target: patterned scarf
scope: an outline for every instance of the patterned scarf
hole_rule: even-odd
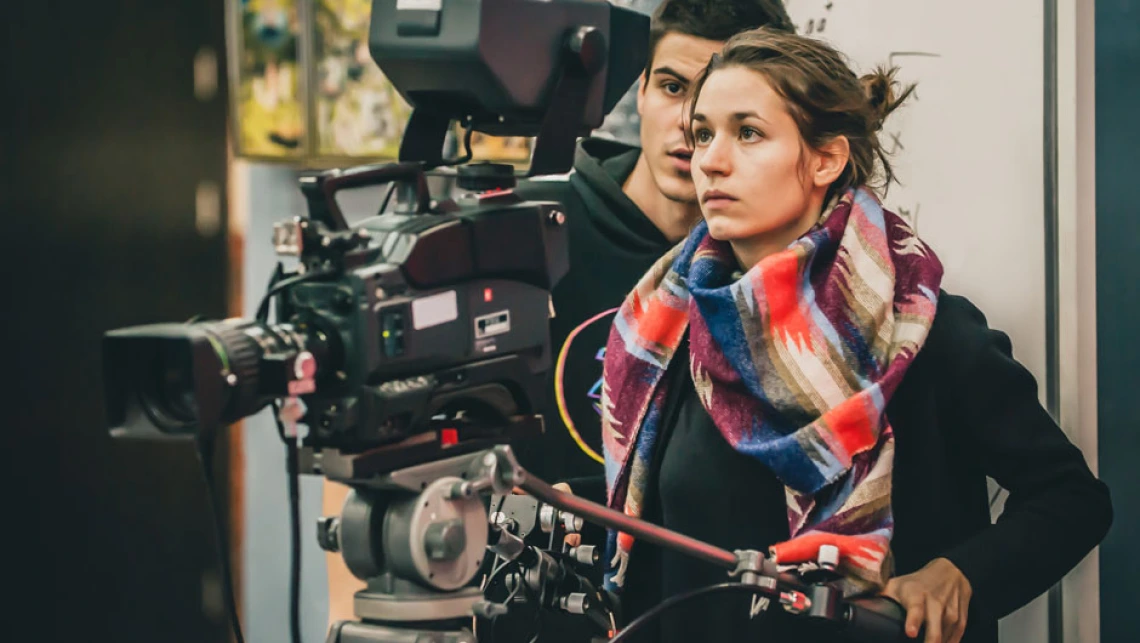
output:
[[[639,517],[668,392],[663,376],[687,330],[692,380],[705,408],[728,443],[767,466],[785,486],[791,538],[769,549],[774,562],[789,569],[815,562],[821,545],[837,545],[848,592],[882,585],[890,576],[889,544],[894,529],[890,501],[894,438],[885,414],[886,405],[924,341],[935,315],[942,265],[904,220],[885,210],[871,192],[863,189],[847,191],[810,231],[782,251],[765,258],[740,278],[730,244],[711,239],[704,222],[681,244],[656,263],[627,298],[616,317],[607,346],[602,396],[608,506]],[[610,533],[610,587],[622,586],[632,536]]]

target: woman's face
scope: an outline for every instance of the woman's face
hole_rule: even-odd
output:
[[[703,215],[713,238],[731,242],[744,269],[767,254],[782,249],[810,229],[818,218],[828,182],[820,185],[830,174],[820,172],[824,165],[836,162],[827,155],[810,149],[804,142],[783,98],[774,91],[764,75],[739,66],[731,66],[712,72],[701,90],[691,123],[694,144],[692,172]]]

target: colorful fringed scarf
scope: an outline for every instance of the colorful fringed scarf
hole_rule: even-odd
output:
[[[783,567],[814,563],[823,544],[838,546],[841,570],[854,590],[884,584],[890,573],[889,545],[893,530],[890,500],[894,439],[884,409],[925,339],[934,318],[942,272],[941,264],[903,219],[886,211],[870,191],[853,189],[842,197],[811,231],[780,252],[765,258],[740,278],[730,244],[711,239],[704,223],[651,269],[625,301],[614,322],[604,362],[603,429],[609,506],[639,517],[668,390],[662,377],[687,330],[692,380],[706,409],[729,444],[769,467],[785,486],[791,539],[773,546],[768,554]],[[621,586],[632,539],[628,534],[611,534],[610,586]]]

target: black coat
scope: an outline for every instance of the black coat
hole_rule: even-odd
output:
[[[1035,378],[1013,358],[1009,336],[988,327],[984,315],[965,298],[943,293],[927,340],[886,409],[896,438],[892,499],[895,529],[892,547],[898,575],[911,573],[937,557],[946,557],[962,571],[973,587],[966,643],[998,641],[996,620],[1027,604],[1061,579],[1103,539],[1113,519],[1108,488],[1093,476],[1083,456],[1040,404]],[[986,476],[992,478],[1009,492],[1002,515],[991,525]]]

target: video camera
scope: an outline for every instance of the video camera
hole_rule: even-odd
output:
[[[507,443],[543,432],[540,405],[551,359],[549,328],[552,289],[568,268],[565,215],[557,202],[523,201],[513,191],[517,175],[510,165],[470,163],[470,133],[536,137],[530,176],[569,171],[577,138],[597,128],[646,65],[648,17],[601,0],[374,0],[369,44],[372,57],[413,109],[396,163],[306,174],[299,180],[309,213],[276,225],[273,242],[278,253],[299,258],[294,272],[276,272],[254,319],[152,325],[109,331],[104,338],[104,382],[110,429],[118,437],[190,437],[211,444],[217,429],[273,404],[279,421],[308,427],[303,435],[279,425],[283,437],[301,444],[293,472],[319,474],[353,487],[340,516],[320,520],[321,547],[340,552],[351,571],[369,585],[354,597],[358,621],[337,622],[330,631],[328,643],[429,640],[474,643],[473,615],[489,620],[502,615],[522,591],[538,590],[537,607],[585,615],[606,636],[616,628],[614,599],[576,571],[599,561],[588,547],[564,552],[551,531],[534,524],[573,525],[580,517],[712,560],[778,600],[804,588],[753,552],[725,552],[553,489],[521,468]],[[397,206],[349,226],[335,199],[340,189],[387,184]],[[881,622],[874,610],[855,610],[830,593],[816,616],[853,622]],[[508,566],[509,597],[501,604],[484,599],[483,583],[472,583],[483,569],[491,580]],[[436,199],[427,188],[427,174],[451,172],[465,196]],[[465,157],[444,159],[443,145],[454,121],[466,128]],[[487,494],[500,499],[488,522]],[[495,569],[484,569],[487,550],[495,554]],[[517,486],[534,497],[512,497]]]
[[[298,271],[273,283],[255,320],[153,325],[108,332],[104,344],[109,419],[120,434],[199,434],[249,415],[280,397],[301,397],[307,406],[308,446],[360,451],[426,431],[439,412],[464,413],[469,424],[501,424],[509,418],[534,414],[550,355],[548,328],[551,289],[568,269],[563,213],[556,202],[524,202],[510,191],[516,180],[512,167],[485,163],[458,167],[458,187],[476,194],[465,199],[433,199],[424,174],[448,163],[440,155],[452,120],[493,135],[538,136],[531,173],[563,172],[570,168],[575,138],[598,126],[645,64],[645,16],[595,0],[439,0],[424,2],[378,0],[374,3],[370,44],[372,56],[413,108],[398,163],[325,172],[300,179],[310,213],[277,226],[274,242],[279,253],[300,256]],[[396,210],[348,226],[335,198],[339,189],[390,183],[408,197]],[[276,297],[278,324],[267,324],[269,299]]]

